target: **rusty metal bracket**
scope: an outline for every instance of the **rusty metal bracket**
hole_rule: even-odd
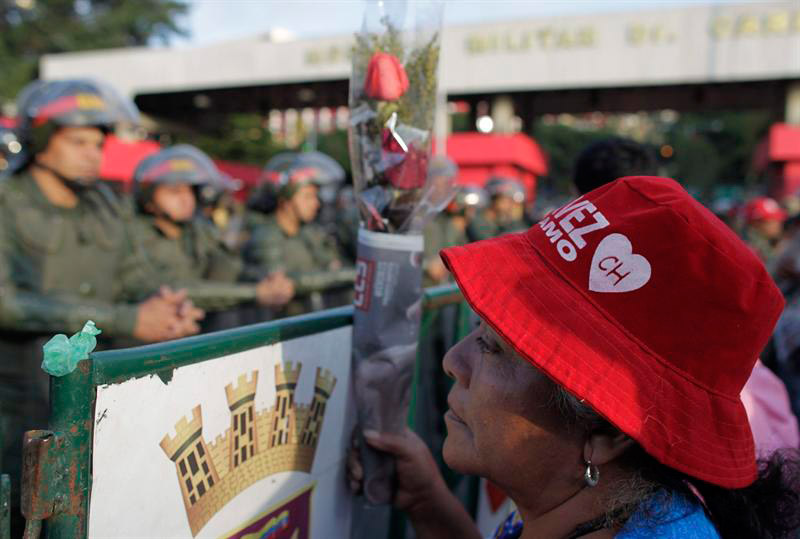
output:
[[[26,529],[26,536],[35,536],[30,532],[39,528],[42,521],[56,514],[69,510],[71,496],[68,469],[67,456],[65,450],[66,440],[64,436],[45,430],[32,430],[25,433],[23,444],[23,465],[21,479],[21,511],[27,522]]]

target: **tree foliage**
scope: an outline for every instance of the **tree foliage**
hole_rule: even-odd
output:
[[[25,84],[38,76],[38,63],[43,54],[146,45],[155,42],[167,43],[172,36],[188,34],[178,21],[187,13],[188,5],[181,0],[0,0],[0,103],[11,101]]]
[[[757,145],[764,137],[773,119],[768,111],[756,110],[714,111],[683,113],[670,126],[655,122],[638,141],[651,148],[659,162],[659,173],[676,179],[699,194],[710,194],[719,184],[749,186],[758,181],[752,169],[753,156]],[[607,127],[600,129],[577,128],[565,125],[537,122],[530,132],[548,156],[550,169],[547,177],[543,179],[542,188],[558,193],[569,193],[575,159],[584,147],[597,140],[611,136],[626,136],[615,129],[612,121]],[[669,147],[671,154],[659,154],[662,147]]]
[[[163,131],[167,138],[161,141],[167,144],[185,143],[195,145],[213,158],[227,160],[259,166],[263,166],[273,155],[287,149],[284,145],[274,139],[265,125],[264,119],[261,115],[253,113],[235,113],[221,116],[215,128],[211,130],[198,130],[194,129],[177,131]]]

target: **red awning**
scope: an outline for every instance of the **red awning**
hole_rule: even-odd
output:
[[[262,167],[221,160],[214,160],[215,165],[219,168],[219,170],[233,178],[242,182],[240,189],[234,193],[235,198],[240,201],[245,201],[250,190],[257,185],[262,174]]]
[[[508,135],[470,132],[451,134],[447,140],[447,155],[459,166],[458,183],[464,185],[476,185],[483,186],[491,176],[506,176],[516,178],[527,188],[528,203],[532,204],[535,198],[537,177],[546,174],[548,169],[546,156],[537,143],[530,137],[520,133]]]
[[[520,133],[509,135],[499,135],[468,132],[470,133],[456,133],[448,137],[446,154],[461,167],[492,167],[500,165],[512,165],[536,176],[546,175],[548,169],[547,160],[544,153],[536,142],[528,136]]]
[[[778,123],[771,126],[768,139],[769,151],[769,159],[772,161],[800,161],[800,127],[781,123]]]
[[[103,155],[103,160],[101,165],[100,178],[128,183],[132,181],[134,170],[141,160],[159,151],[161,147],[157,142],[149,140],[133,141],[125,141],[111,135],[106,138]]]
[[[262,173],[262,167],[221,160],[214,160],[215,165],[224,173],[235,179],[243,181],[243,188],[248,189],[254,186],[258,183]]]

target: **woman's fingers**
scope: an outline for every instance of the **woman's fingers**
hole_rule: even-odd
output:
[[[406,439],[405,433],[400,434],[385,432],[379,432],[375,430],[368,429],[363,431],[364,438],[369,445],[376,449],[399,456],[407,452],[408,447],[408,443]]]

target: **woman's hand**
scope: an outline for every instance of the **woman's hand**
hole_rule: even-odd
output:
[[[430,503],[431,499],[447,489],[431,453],[421,438],[408,428],[402,433],[379,432],[371,430],[363,431],[364,438],[369,445],[375,449],[395,456],[395,463],[397,479],[397,488],[394,495],[393,504],[397,508],[410,513],[418,506]],[[356,448],[349,458],[351,474],[351,487],[360,486],[363,479],[363,470],[360,458],[360,448]]]
[[[450,536],[468,539],[481,537],[479,532],[459,500],[450,492],[441,475],[430,451],[421,438],[408,428],[403,433],[382,433],[368,430],[363,432],[364,438],[372,448],[394,455],[397,478],[397,487],[393,501],[394,506],[406,512],[415,528],[419,539]],[[348,456],[347,475],[351,491],[355,493],[360,491],[363,478],[363,467],[361,463],[360,448],[354,443]]]

